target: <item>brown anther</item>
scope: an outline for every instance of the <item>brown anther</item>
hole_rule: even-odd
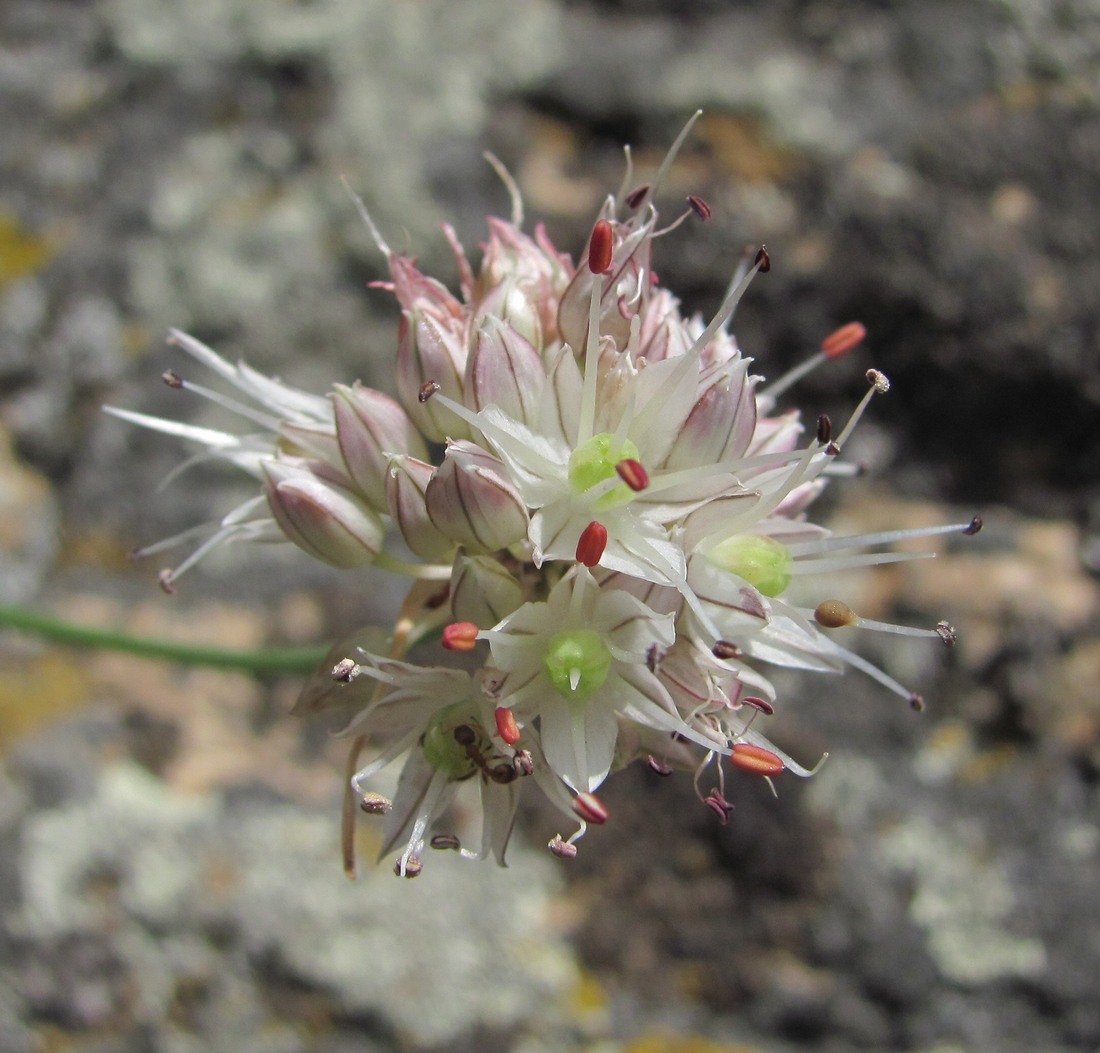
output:
[[[947,647],[952,647],[956,644],[957,636],[956,631],[954,627],[944,620],[940,620],[934,627],[936,632]]]
[[[475,650],[479,629],[473,622],[455,622],[444,627],[441,642],[443,647],[450,650],[467,652]]]
[[[766,748],[749,743],[740,742],[733,745],[730,757],[730,761],[733,766],[750,773],[765,776],[775,776],[781,774],[785,767],[780,757]]]
[[[827,336],[821,344],[821,352],[826,358],[831,359],[839,357],[859,345],[866,338],[866,327],[860,322],[851,322],[840,327]]]
[[[819,416],[817,423],[817,442],[823,445],[830,443],[832,435],[832,424],[831,419],[826,413]]]
[[[839,445],[834,441],[830,441],[825,446],[822,452],[827,456],[838,456],[841,449]]]
[[[771,265],[770,258],[765,245],[761,245],[754,258],[754,263],[759,273],[769,273]]]
[[[728,824],[729,817],[733,810],[733,805],[725,799],[718,788],[713,788],[710,793],[702,802],[714,812],[723,826]]]
[[[390,812],[392,808],[392,801],[388,798],[381,794],[373,792],[367,792],[362,797],[360,801],[360,809],[365,813],[369,815],[384,815]]]
[[[510,707],[497,707],[494,714],[498,736],[510,746],[514,745],[522,736],[513,711]]]
[[[613,256],[613,232],[610,222],[605,219],[599,219],[594,225],[590,239],[588,254],[588,265],[593,274],[605,274],[610,270]]]
[[[833,629],[856,624],[857,617],[850,607],[839,600],[832,599],[821,602],[815,609],[814,614],[815,621],[824,628]]]
[[[440,390],[440,385],[433,380],[429,380],[421,385],[418,394],[418,400],[420,404],[424,404],[435,394]]]
[[[756,696],[746,696],[740,700],[741,704],[757,710],[767,716],[774,715],[775,709],[771,702]]]
[[[572,859],[576,857],[577,853],[577,847],[573,844],[563,840],[560,834],[555,834],[553,838],[549,841],[547,846],[552,853],[559,858],[566,859]]]
[[[884,394],[890,390],[890,381],[883,373],[875,369],[869,369],[865,374],[868,384],[872,386],[878,394]]]
[[[161,379],[169,387],[175,389],[181,389],[185,386],[182,377],[174,371],[169,369],[162,373]]]
[[[432,849],[437,850],[451,850],[455,851],[460,850],[461,846],[460,840],[456,835],[447,833],[442,833],[433,836],[430,840],[429,844]]]
[[[626,485],[635,492],[644,491],[649,485],[650,480],[646,469],[638,460],[627,458],[616,463],[616,472]]]
[[[673,775],[673,769],[652,755],[648,755],[646,761],[648,767],[657,775],[663,777],[667,777]]]
[[[925,710],[926,706],[924,698],[918,694],[911,693],[908,700],[910,708],[915,712],[922,712]]]
[[[701,220],[706,221],[710,219],[712,214],[711,208],[705,200],[693,194],[687,195],[687,201],[690,207]]]
[[[626,194],[624,200],[625,204],[631,209],[636,209],[642,202],[650,191],[650,184],[643,184]]]
[[[580,792],[573,801],[573,810],[582,820],[595,825],[600,825],[606,822],[609,816],[609,812],[605,805],[593,794],[589,792]]]
[[[737,658],[742,654],[741,649],[736,645],[730,642],[723,640],[717,640],[712,648],[712,653],[715,657],[724,660]]]
[[[665,653],[656,643],[649,645],[646,651],[646,663],[647,667],[651,673],[656,674]]]
[[[605,527],[597,521],[592,521],[583,530],[577,544],[576,553],[577,561],[590,568],[598,565],[606,547],[608,535]]]
[[[331,678],[335,681],[349,683],[356,678],[360,671],[358,664],[349,658],[345,657],[335,664],[331,672]]]
[[[400,859],[395,862],[394,869],[395,876],[403,876],[409,879],[419,876],[423,868],[422,862],[418,859],[414,858],[410,858],[405,864],[403,870]]]
[[[172,595],[176,592],[173,582],[173,572],[171,568],[164,568],[158,574],[158,582],[163,592],[168,595]]]
[[[979,532],[983,526],[983,519],[981,515],[975,515],[963,532],[966,536],[971,536]]]

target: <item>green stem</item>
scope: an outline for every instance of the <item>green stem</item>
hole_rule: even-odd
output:
[[[105,649],[157,660],[266,674],[306,674],[313,671],[326,655],[327,647],[291,647],[233,650],[133,635],[116,631],[79,626],[41,613],[17,607],[0,605],[0,626],[29,633],[71,647]]]

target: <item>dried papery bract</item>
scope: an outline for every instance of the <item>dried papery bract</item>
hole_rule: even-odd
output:
[[[336,383],[327,397],[299,391],[246,365],[231,365],[195,338],[174,331],[170,343],[220,380],[208,388],[173,368],[162,377],[180,403],[202,398],[241,418],[239,434],[113,408],[113,415],[198,447],[188,465],[217,459],[250,475],[257,489],[219,521],[148,545],[140,556],[188,545],[184,559],[159,575],[166,593],[211,550],[229,541],[287,541],[352,578],[340,593],[364,596],[376,587],[370,574],[402,575],[412,580],[393,625],[340,648],[306,692],[346,715],[350,747],[342,833],[346,868],[354,871],[355,822],[372,822],[397,875],[415,877],[435,851],[504,863],[522,794],[543,793],[573,830],[549,839],[550,853],[570,860],[588,829],[615,821],[598,793],[612,771],[639,759],[658,777],[690,772],[700,805],[726,824],[745,779],[814,774],[767,737],[768,720],[784,705],[765,673],[770,664],[814,674],[854,669],[918,709],[922,697],[855,649],[864,631],[952,645],[957,633],[945,618],[922,628],[863,617],[844,594],[844,573],[933,555],[924,544],[943,534],[976,534],[982,520],[837,537],[812,519],[813,503],[828,483],[859,474],[844,456],[853,429],[891,384],[869,361],[867,327],[857,320],[807,337],[808,356],[769,385],[762,380],[768,356],[743,357],[731,330],[739,302],[773,265],[767,248],[732,249],[725,293],[713,312],[687,315],[654,270],[658,241],[713,217],[713,208],[696,193],[670,222],[659,219],[670,174],[696,113],[648,182],[636,183],[631,158],[621,191],[605,199],[574,257],[555,248],[541,225],[526,233],[519,187],[495,157],[490,162],[504,183],[512,219],[490,218],[481,263],[468,259],[453,228],[443,227],[458,282],[454,292],[388,244],[361,200],[354,199],[390,275],[383,283],[401,310],[390,368],[397,398],[357,383]],[[786,400],[797,380],[846,356],[859,357],[868,385],[847,418],[816,416],[806,425]],[[380,795],[374,779],[396,762],[403,765],[395,790]],[[480,807],[470,835],[449,825]],[[843,689],[822,677],[823,691],[843,703]]]

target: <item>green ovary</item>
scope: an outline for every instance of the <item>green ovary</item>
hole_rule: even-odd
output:
[[[455,728],[465,724],[476,731],[477,725],[471,717],[468,706],[460,703],[445,707],[432,717],[423,736],[421,744],[425,758],[432,768],[447,775],[450,779],[457,780],[465,778],[472,774],[476,767],[466,748],[455,739]]]
[[[742,578],[764,595],[771,597],[779,596],[790,584],[792,559],[787,547],[769,537],[757,535],[734,535],[717,544],[707,555],[712,563]]]
[[[576,493],[584,493],[601,483],[616,476],[616,464],[625,459],[639,459],[639,450],[628,438],[619,442],[613,434],[605,432],[595,435],[577,448],[570,457],[568,469],[569,482]],[[604,510],[626,504],[634,498],[634,492],[626,484],[620,484],[597,499],[594,506],[595,510]]]
[[[585,701],[595,694],[604,683],[610,670],[613,657],[599,633],[591,630],[578,629],[558,633],[550,640],[543,659],[544,667],[553,686],[561,696],[568,700]]]

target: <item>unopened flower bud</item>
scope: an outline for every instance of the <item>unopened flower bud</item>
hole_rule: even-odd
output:
[[[436,399],[421,401],[420,394],[424,384],[430,382],[437,384],[442,393],[457,402],[463,401],[463,379],[466,361],[465,323],[448,319],[442,320],[428,313],[404,314],[399,329],[396,369],[397,387],[402,402],[410,417],[422,433],[432,441],[441,442],[449,437],[464,438],[469,435],[469,427]]]
[[[484,629],[490,628],[519,608],[524,601],[523,589],[514,576],[497,560],[487,556],[475,556],[459,553],[454,562],[451,580],[451,598],[452,611],[456,620],[469,621]]]
[[[428,460],[427,448],[418,431],[399,403],[382,393],[356,383],[352,386],[334,385],[333,399],[336,433],[340,452],[349,475],[373,507],[379,510],[386,510],[386,478],[391,454],[403,454],[422,460]]]
[[[411,457],[399,456],[391,458],[386,476],[386,489],[387,507],[405,543],[414,554],[426,560],[442,560],[454,549],[454,542],[439,530],[429,517],[425,500],[425,491],[435,471],[435,466]]]
[[[457,442],[449,445],[443,462],[427,485],[425,496],[428,515],[439,530],[454,541],[475,552],[491,552],[504,548],[526,537],[528,524],[527,507],[521,496],[507,480],[505,471],[498,460],[471,443]]]
[[[493,316],[487,316],[482,321],[474,336],[473,344],[466,367],[465,386],[466,404],[476,412],[488,405],[494,405],[514,419],[526,423],[538,413],[538,395],[545,383],[545,372],[540,355],[531,342],[510,325]]]
[[[311,467],[314,462],[298,462],[270,460],[262,463],[265,480],[264,489],[272,515],[287,538],[311,555],[336,567],[349,568],[372,563],[381,550],[384,538],[383,526],[377,514],[351,490],[330,479],[323,478]]]

